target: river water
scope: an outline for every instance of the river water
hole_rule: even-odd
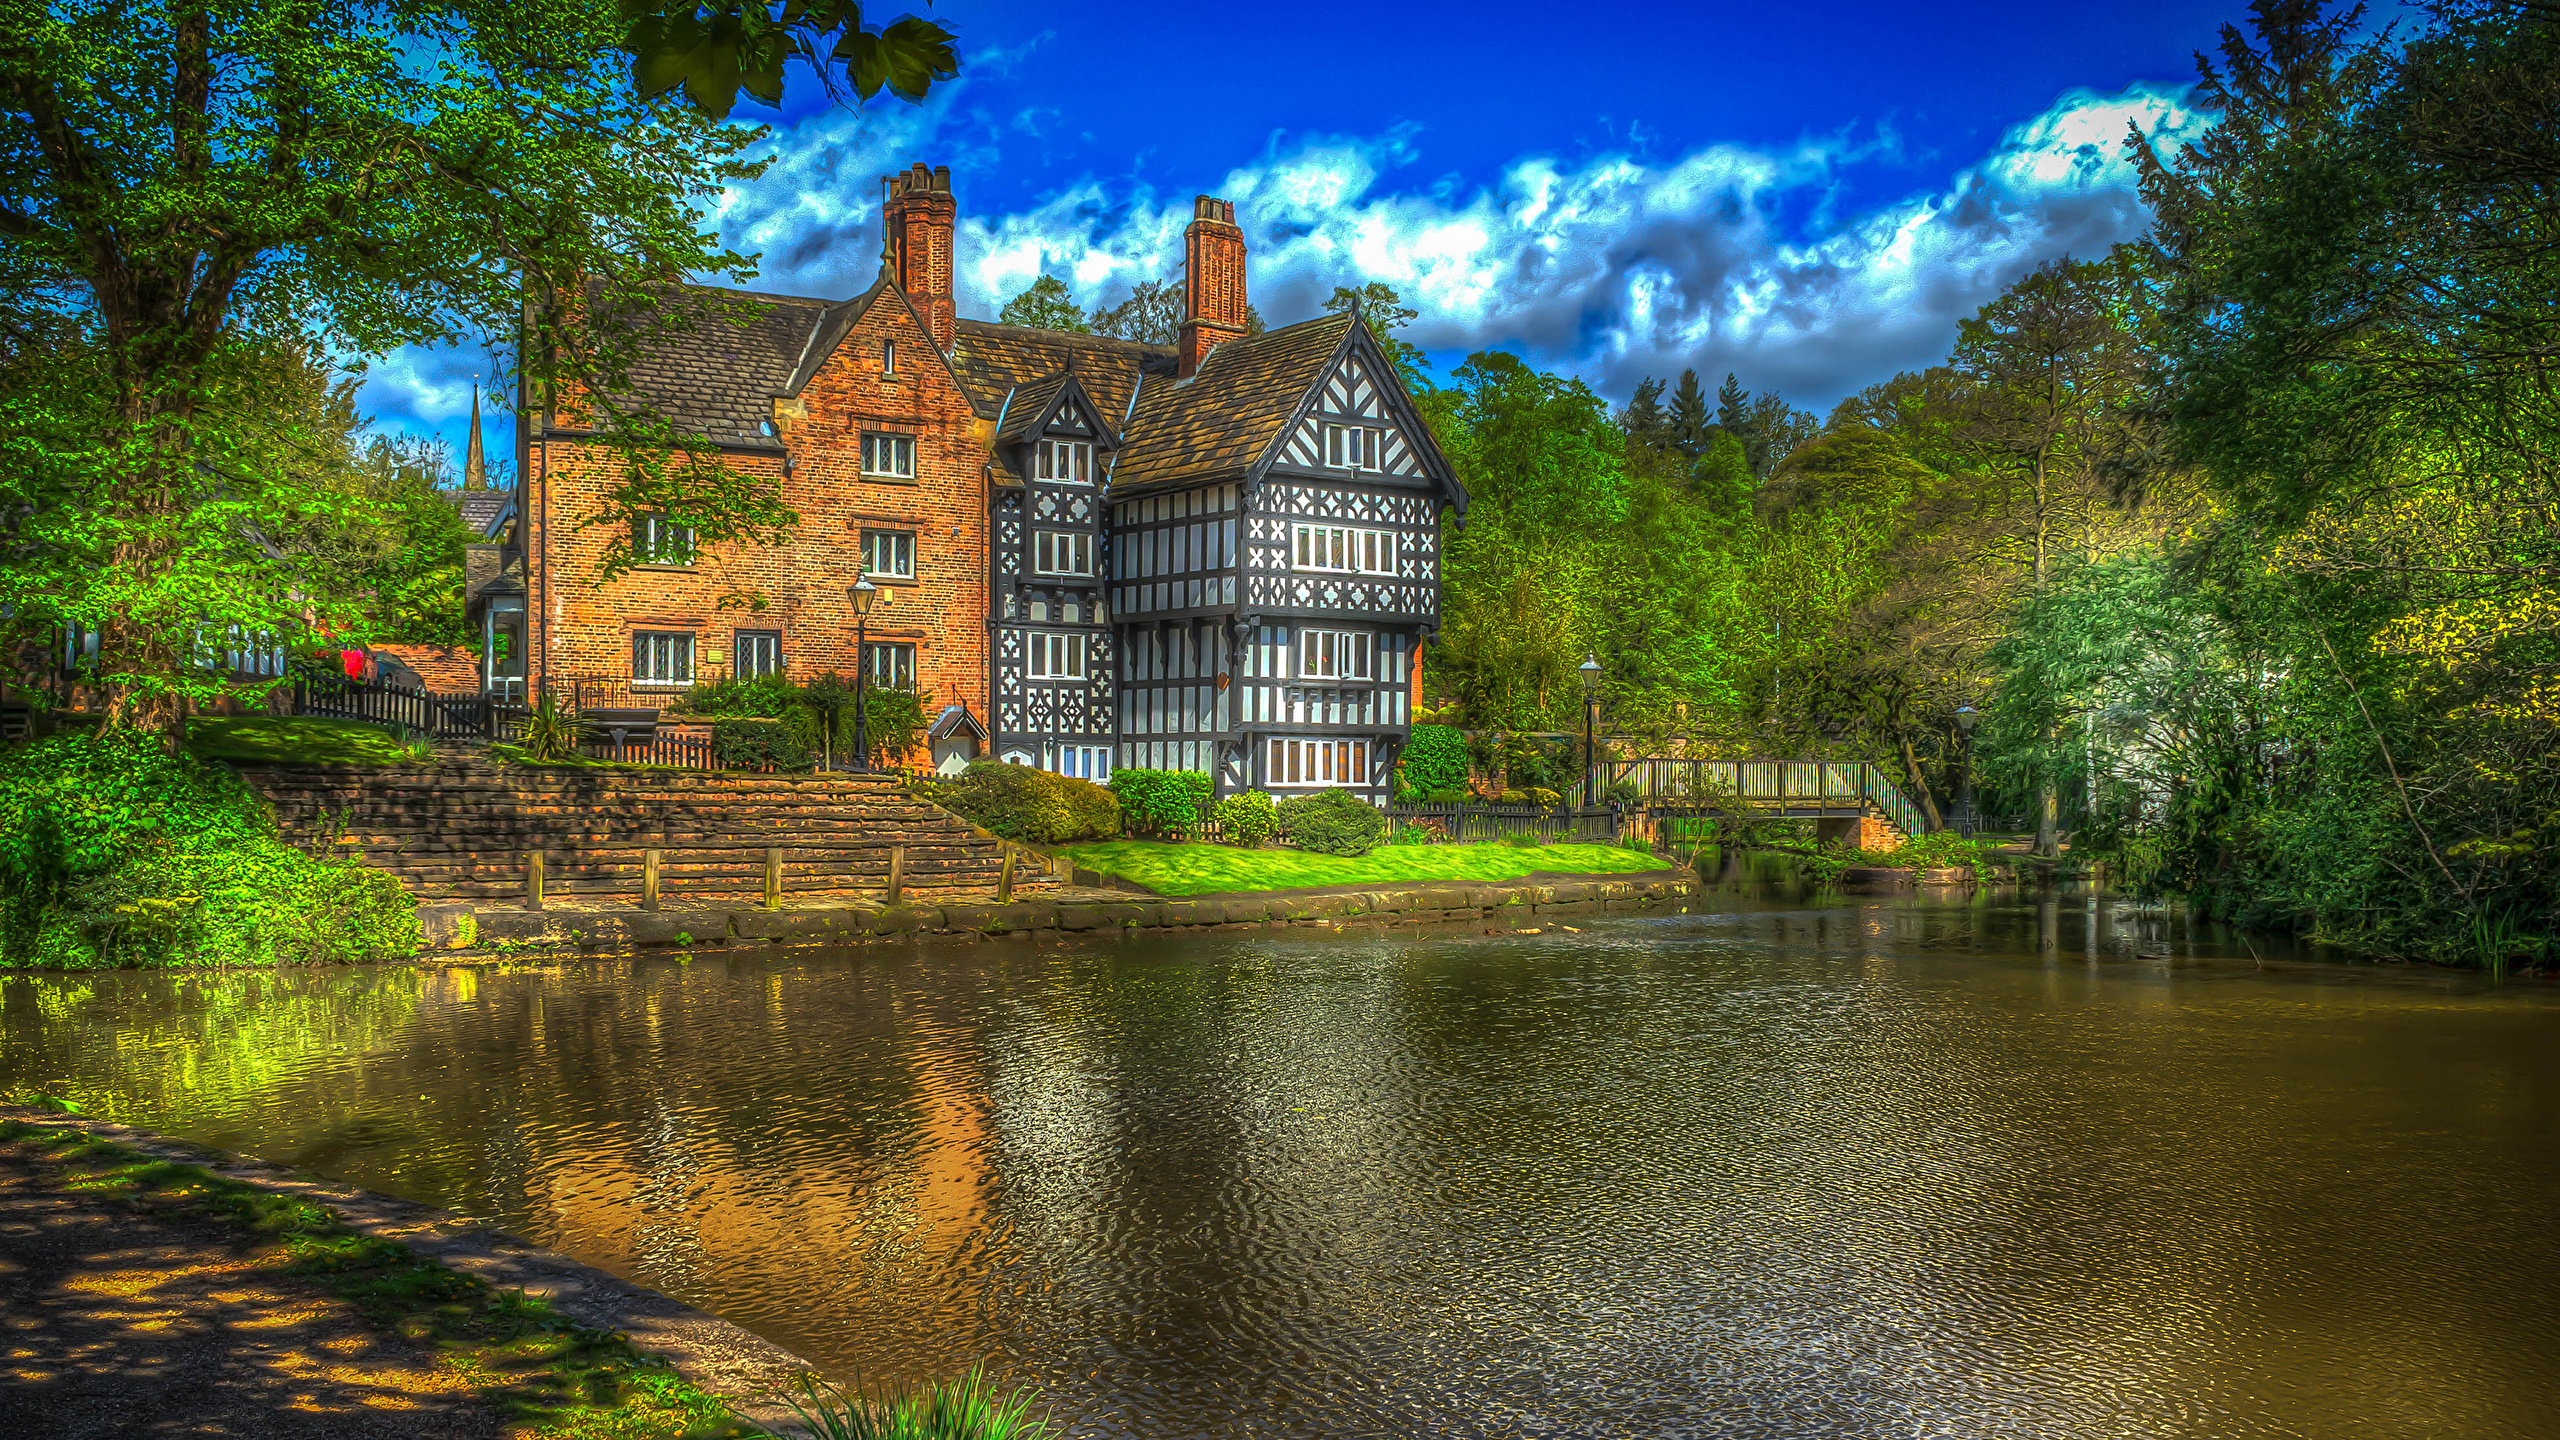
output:
[[[0,1085],[64,1093],[91,1113],[266,1156],[472,1214],[725,1315],[855,1381],[890,1385],[987,1363],[1079,1436],[2560,1436],[2560,994],[2443,973],[2323,964],[2082,897],[1772,899],[1723,894],[1708,914],[1606,919],[1535,935],[1255,934],[583,964],[502,972],[427,967],[190,979],[139,973],[0,979]]]

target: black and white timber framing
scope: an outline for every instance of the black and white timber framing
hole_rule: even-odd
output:
[[[1108,777],[1116,741],[1114,636],[1108,621],[1102,574],[1105,558],[1103,480],[1119,442],[1116,431],[1070,372],[1008,393],[999,412],[990,494],[991,748],[996,759],[1096,780]]]

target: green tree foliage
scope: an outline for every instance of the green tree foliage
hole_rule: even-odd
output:
[[[1463,732],[1451,726],[1418,724],[1412,727],[1408,743],[1396,761],[1396,784],[1402,798],[1443,800],[1463,798],[1471,773],[1471,755]]]
[[[1218,801],[1214,813],[1226,843],[1248,848],[1261,846],[1278,833],[1278,818],[1272,797],[1267,792],[1248,790],[1232,794]]]
[[[1092,327],[1083,311],[1074,301],[1064,283],[1052,275],[1042,274],[1028,287],[1008,301],[999,314],[999,323],[1075,333],[1091,333]]]
[[[869,100],[885,88],[902,100],[921,102],[933,84],[957,78],[958,64],[953,35],[936,23],[909,14],[881,26],[867,26],[858,0],[712,0],[622,0],[633,81],[645,98],[681,89],[690,105],[711,119],[725,119],[741,92],[771,106],[781,103],[787,67],[796,60],[810,68],[835,97]]]
[[[739,156],[755,133],[638,97],[624,67],[626,16],[605,4],[388,6],[339,0],[281,8],[248,0],[15,9],[0,23],[0,275],[47,324],[26,327],[0,407],[0,506],[16,517],[0,601],[19,624],[75,622],[99,629],[110,722],[174,735],[183,704],[229,694],[227,679],[198,663],[208,631],[352,632],[362,606],[273,542],[278,531],[366,519],[345,493],[302,485],[295,468],[324,438],[260,405],[272,356],[318,348],[362,355],[473,336],[523,334],[527,384],[625,456],[629,473],[593,520],[612,531],[646,508],[691,525],[705,544],[774,538],[794,521],[766,486],[742,478],[662,416],[628,399],[630,358],[659,326],[692,324],[727,302],[662,305],[669,287],[692,273],[745,273],[706,237],[701,214],[720,187],[755,173]]]
[[[1720,426],[1710,416],[1702,387],[1694,368],[1682,372],[1666,414],[1669,444],[1693,462],[1704,453],[1719,430],[1729,434],[1733,432]]]
[[[1365,324],[1397,369],[1409,389],[1422,389],[1428,386],[1428,366],[1422,350],[1401,338],[1401,331],[1419,315],[1417,311],[1403,303],[1397,291],[1381,282],[1370,282],[1358,288],[1338,287],[1323,305],[1327,313],[1341,313],[1358,306]]]
[[[1135,284],[1129,297],[1116,306],[1096,308],[1089,317],[1088,332],[1145,344],[1171,345],[1177,342],[1186,310],[1184,294],[1178,283],[1148,281]]]
[[[1209,804],[1213,790],[1212,777],[1202,772],[1137,768],[1115,769],[1107,785],[1118,800],[1123,820],[1131,833],[1163,836],[1177,834],[1196,823],[1200,808]]]

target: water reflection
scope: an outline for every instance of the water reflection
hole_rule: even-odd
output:
[[[2560,1369],[2543,1299],[2557,1283],[2554,1005],[2544,992],[2422,972],[2347,971],[2082,894],[1809,894],[1733,872],[1710,913],[1505,937],[1234,937],[605,965],[500,973],[423,969],[184,980],[138,975],[0,981],[0,1083],[43,1085],[99,1113],[281,1158],[474,1213],[707,1306],[864,1380],[949,1374],[979,1359],[1046,1392],[1073,1433],[1101,1435],[2406,1435],[2559,1433],[2543,1400]]]

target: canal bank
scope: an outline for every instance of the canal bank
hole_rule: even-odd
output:
[[[520,958],[530,952],[598,957],[855,945],[932,939],[965,942],[1002,939],[1133,936],[1152,933],[1405,926],[1472,927],[1479,933],[1508,933],[1612,913],[1684,911],[1699,888],[1692,872],[1668,870],[1606,877],[1536,876],[1506,884],[1447,884],[1397,888],[1343,887],[1172,898],[1084,885],[1009,901],[890,905],[858,900],[808,900],[777,905],[666,905],[656,910],[612,903],[549,902],[539,911],[519,904],[457,903],[419,906],[423,956],[444,964]]]

